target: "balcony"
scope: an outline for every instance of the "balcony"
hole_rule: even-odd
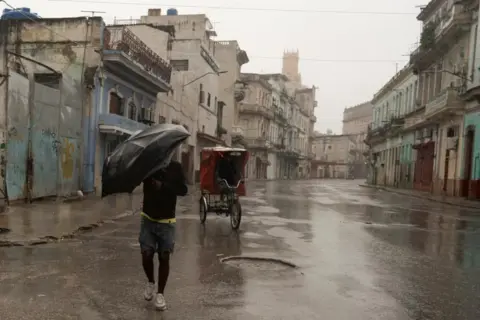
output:
[[[100,133],[119,135],[131,135],[137,131],[142,130],[148,127],[147,125],[128,118],[120,115],[108,113],[109,114],[99,114],[99,120],[98,124]]]
[[[279,121],[277,122],[286,123],[287,121],[287,117],[285,111],[277,107],[276,106],[274,113],[275,120]]]
[[[166,92],[170,90],[171,68],[170,64],[151,49],[132,32],[128,28],[123,26],[122,28],[114,27],[105,30],[105,43],[103,53],[103,61],[106,69],[128,82],[137,84],[151,93],[155,95],[159,92]]]
[[[245,132],[242,126],[237,125],[233,125],[235,126],[232,126],[232,136],[239,137],[245,137]]]
[[[447,51],[457,42],[459,37],[463,34],[470,31],[470,27],[472,23],[472,12],[465,12],[463,4],[454,4],[444,15],[438,22],[430,22],[425,25],[422,32],[419,47],[410,55],[410,62],[418,69],[422,70],[430,65]]]
[[[453,88],[447,88],[438,94],[436,97],[426,104],[425,111],[425,118],[430,119],[450,116],[459,112],[462,112],[464,108],[464,103],[458,96],[457,91]]]
[[[270,147],[270,143],[268,142],[266,138],[252,138],[249,137],[245,138],[245,140],[248,145],[249,148],[263,149],[267,149]]]
[[[269,119],[274,119],[274,114],[273,110],[266,108],[266,107],[255,104],[241,104],[239,110],[240,113],[247,114],[251,114],[260,115]]]
[[[312,122],[316,122],[317,121],[317,117],[314,115],[310,115],[310,121]]]

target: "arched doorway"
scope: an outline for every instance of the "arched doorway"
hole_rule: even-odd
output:
[[[472,175],[473,163],[473,154],[474,144],[475,128],[472,126],[468,126],[466,132],[465,136],[464,155],[464,177],[462,189],[461,194],[462,197],[468,197],[470,189]]]

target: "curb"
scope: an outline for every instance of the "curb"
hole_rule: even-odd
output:
[[[102,226],[106,222],[110,221],[114,221],[130,216],[132,216],[139,212],[140,208],[132,211],[127,211],[117,215],[111,218],[105,219],[100,220],[95,223],[80,226],[80,227],[69,233],[58,237],[49,235],[40,237],[34,240],[16,241],[0,240],[0,247],[29,247],[42,245],[59,242],[64,240],[68,240],[73,239],[77,236],[93,230],[97,228]]]
[[[480,201],[478,205],[470,204],[457,203],[452,201],[438,199],[433,197],[427,196],[418,195],[414,193],[409,193],[403,192],[399,190],[398,191],[393,189],[388,188],[379,186],[360,184],[359,186],[361,187],[379,190],[383,190],[384,191],[411,197],[428,200],[434,202],[439,202],[441,203],[459,207],[471,209],[478,209],[480,206]]]

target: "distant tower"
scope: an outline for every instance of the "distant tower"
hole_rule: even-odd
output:
[[[283,57],[283,61],[282,74],[286,75],[290,80],[300,86],[302,82],[301,79],[301,75],[299,72],[299,51],[297,50],[295,51],[285,51]]]

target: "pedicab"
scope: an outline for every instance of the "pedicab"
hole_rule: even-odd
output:
[[[235,230],[239,229],[242,213],[242,209],[238,197],[246,195],[246,188],[244,178],[244,170],[250,154],[244,149],[238,148],[216,147],[209,148],[203,148],[201,152],[200,175],[200,182],[201,194],[199,208],[200,220],[202,224],[206,221],[207,214],[211,212],[220,215],[225,214],[226,217],[230,217],[231,227]],[[232,170],[230,176],[225,176],[225,168]]]

